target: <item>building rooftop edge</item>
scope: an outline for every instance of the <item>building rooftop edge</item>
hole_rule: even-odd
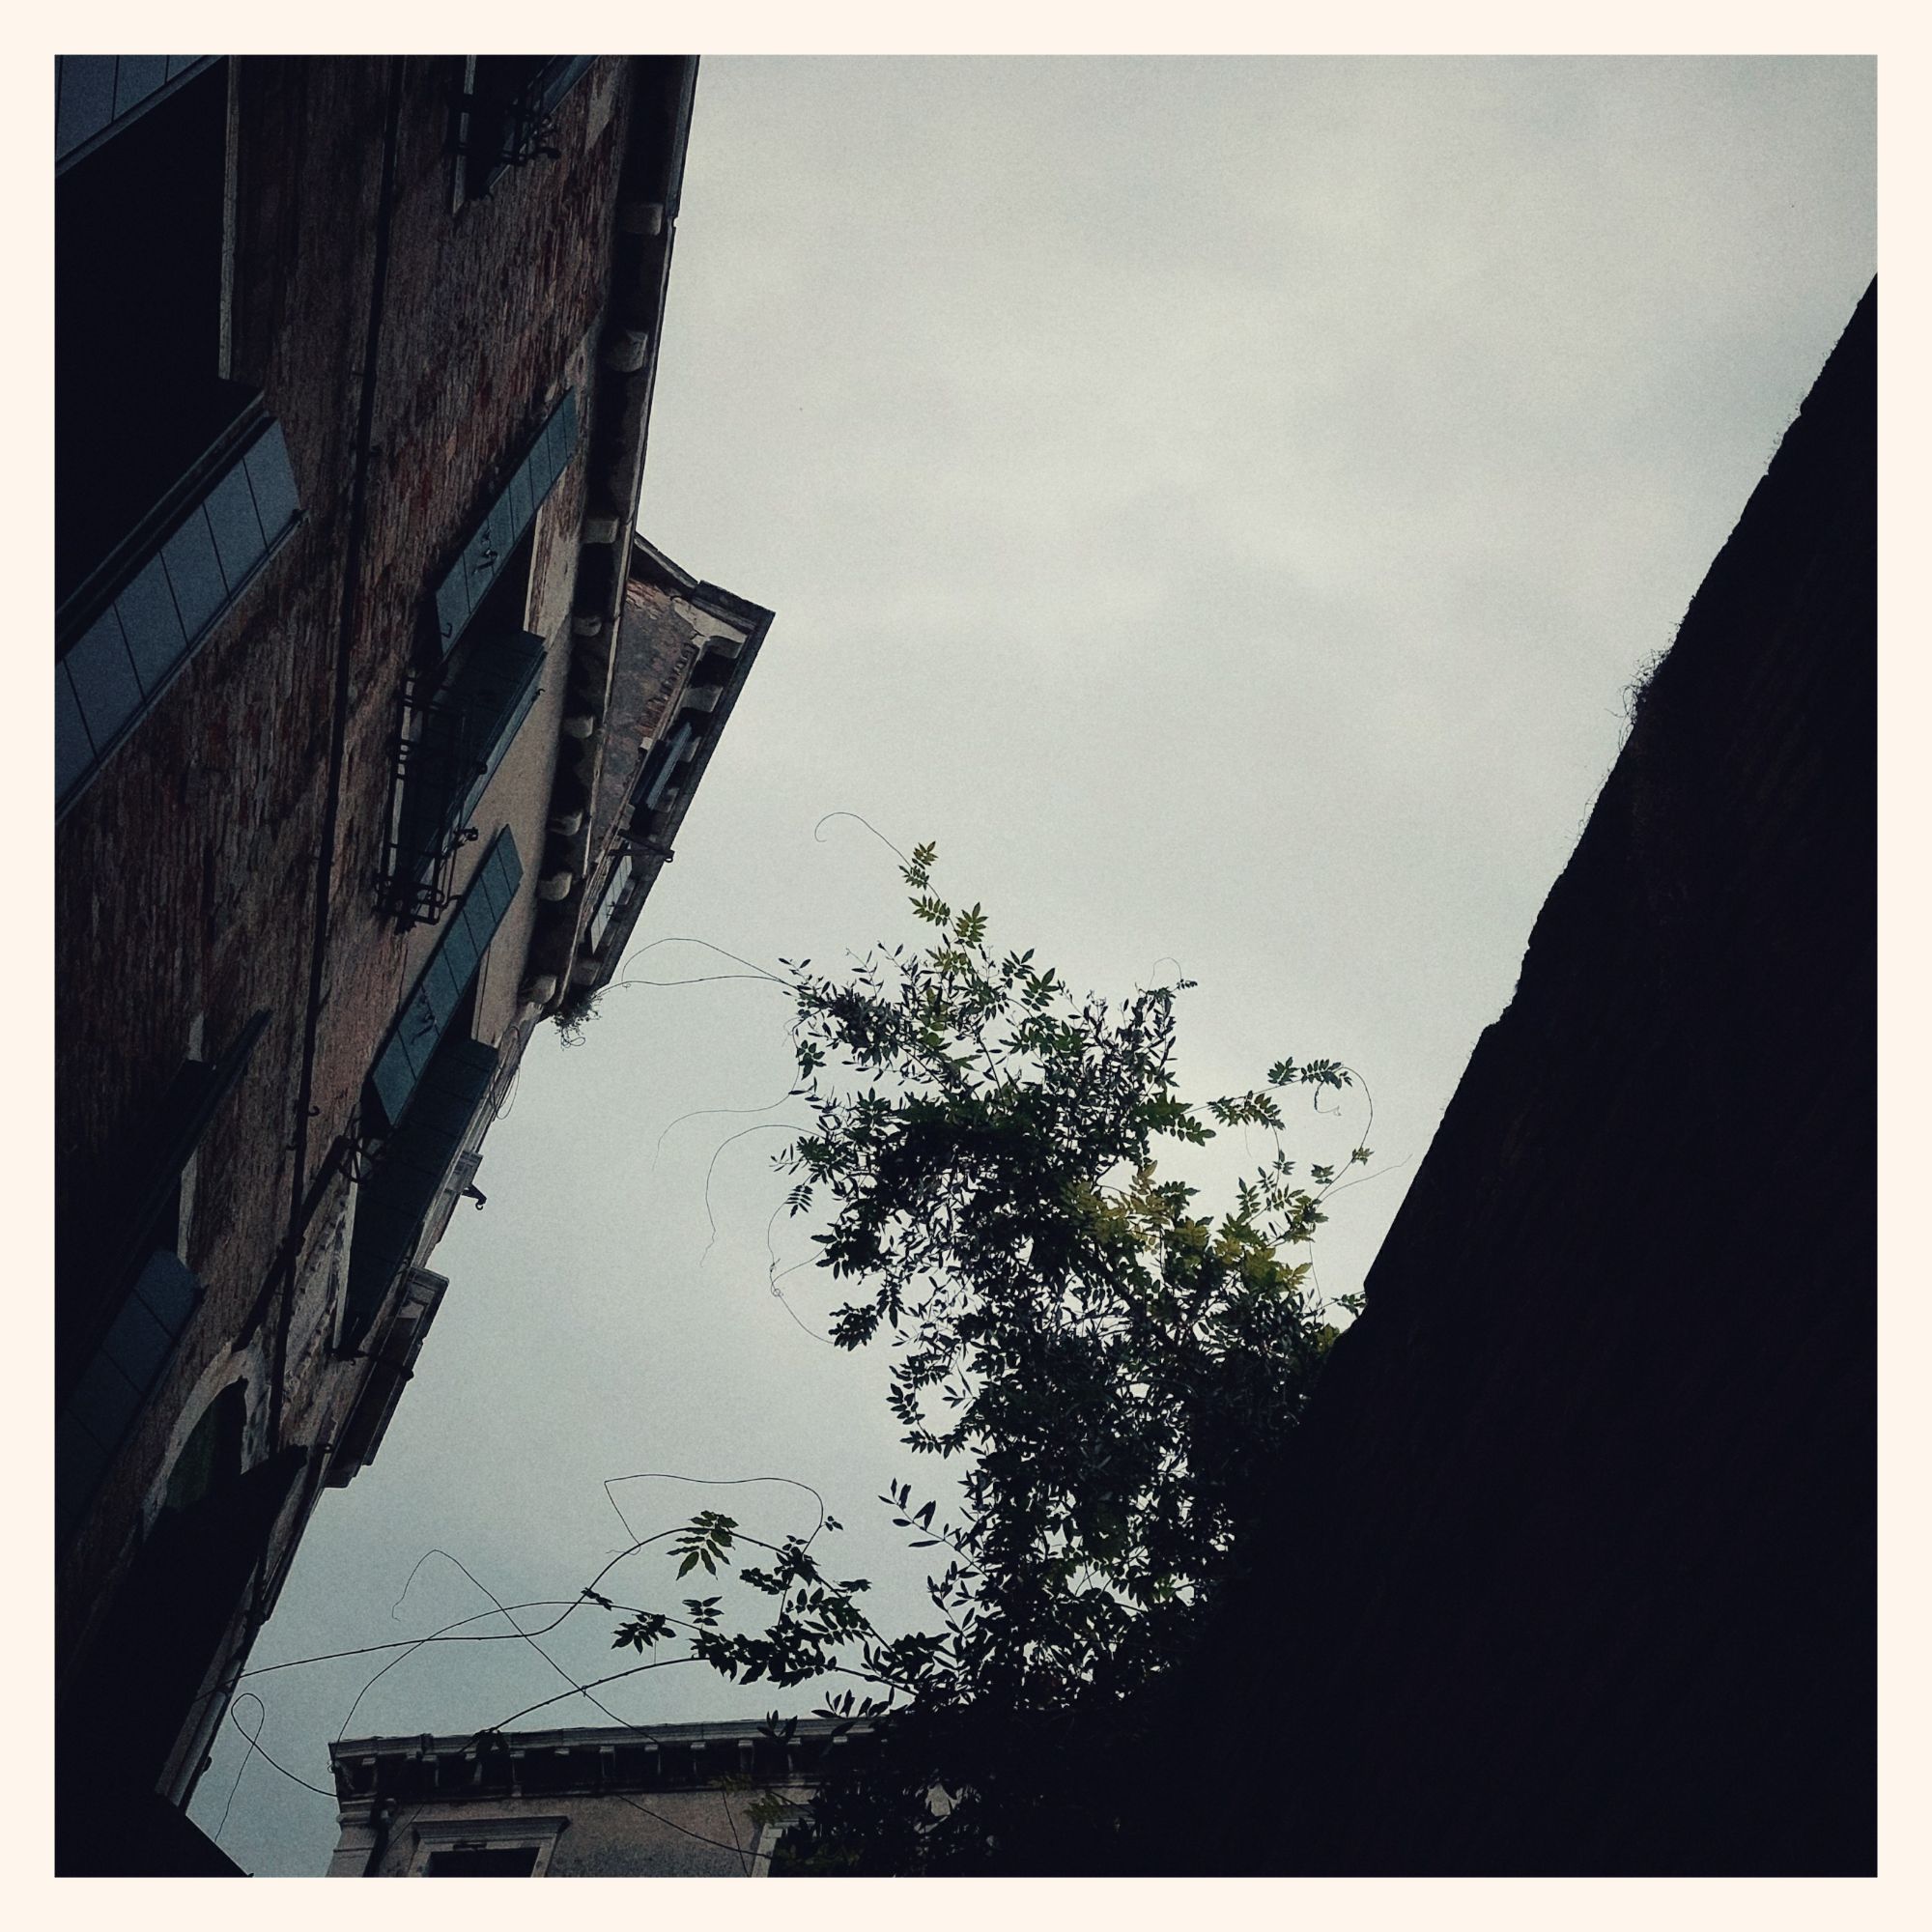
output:
[[[514,1730],[490,1733],[511,1749],[565,1749],[619,1744],[714,1742],[762,1736],[771,1719],[758,1717],[745,1719]],[[450,1755],[473,1748],[481,1732],[395,1734],[330,1741],[330,1763],[371,1756]],[[861,1733],[873,1728],[867,1720],[802,1718],[779,1719],[780,1727],[791,1722],[796,1738],[827,1738],[842,1727]]]

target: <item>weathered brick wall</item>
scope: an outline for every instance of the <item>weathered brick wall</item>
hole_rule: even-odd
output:
[[[1163,1777],[1147,1836],[1170,1869],[1330,1873],[1788,1873],[1870,1871],[1875,1856],[1874,296],[1869,294],[1692,605],[1573,858],[1539,918],[1510,1009],[1484,1036],[1369,1279],[1367,1313],[1338,1345],[1289,1465],[1265,1479],[1258,1575],[1206,1669],[1176,1690],[1188,1749],[1231,1774],[1200,1796]]]
[[[569,385],[583,405],[590,348],[605,298],[624,113],[607,110],[622,63],[605,62],[565,101],[554,137],[560,159],[509,174],[490,198],[450,213],[453,163],[436,107],[448,77],[412,62],[414,99],[407,112],[374,433],[382,457],[372,485],[363,611],[352,666],[353,705],[345,764],[345,814],[335,880],[337,904],[315,1095],[326,1119],[341,1119],[354,1104],[377,1043],[438,936],[423,928],[399,947],[365,884],[380,860],[403,669],[432,586],[453,559],[521,447]],[[539,520],[530,610],[552,645],[542,710],[526,727],[512,756],[554,760],[583,479],[581,458],[561,477]],[[528,896],[540,853],[526,825],[519,834]],[[459,861],[458,890],[488,848],[488,829]]]
[[[213,1358],[237,1337],[287,1224],[330,709],[354,426],[353,394],[341,374],[358,359],[382,127],[380,91],[369,64],[323,63],[295,89],[263,65],[242,72],[235,371],[262,384],[284,428],[306,521],[61,826],[56,868],[58,1236],[65,1246],[127,1208],[128,1152],[189,1048],[189,1022],[202,1014],[204,1051],[221,1051],[259,1008],[271,1016],[247,1070],[202,1140],[186,1256],[210,1291],[202,1313],[62,1574],[71,1599],[84,1602],[138,1526],[140,1502],[161,1465],[176,1418]],[[82,1282],[63,1281],[62,1342],[85,1349],[103,1311]],[[330,185],[332,234],[289,206],[303,182]]]
[[[222,1049],[259,1008],[270,1026],[201,1145],[187,1259],[209,1289],[203,1309],[60,1575],[69,1605],[92,1603],[129,1545],[187,1405],[260,1315],[298,1195],[322,1196],[308,1245],[327,1236],[342,1187],[327,1181],[371,1061],[435,933],[399,934],[379,914],[372,886],[386,819],[401,678],[430,595],[519,449],[568,384],[583,386],[603,303],[632,70],[622,60],[603,60],[564,101],[553,138],[560,158],[508,174],[489,199],[452,210],[456,160],[447,148],[456,62],[417,57],[406,61],[386,287],[383,296],[360,591],[349,655],[349,698],[304,1173],[295,1172],[319,865],[324,844],[350,521],[391,63],[379,60],[244,60],[240,64],[233,371],[262,388],[286,436],[306,522],[61,826],[57,860],[58,1218],[66,1241],[124,1206],[129,1149],[189,1048],[189,1024],[201,1015],[206,1052]],[[531,611],[558,664],[487,809],[541,822],[568,643],[570,584],[583,488],[581,458],[558,482],[539,524]],[[64,1349],[89,1347],[104,1310],[78,1292],[60,1310]],[[296,1434],[338,1423],[346,1393],[315,1385]],[[530,890],[540,841],[520,830]],[[86,1628],[78,1614],[62,1622],[64,1646]]]

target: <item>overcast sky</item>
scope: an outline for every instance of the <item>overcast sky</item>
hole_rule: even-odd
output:
[[[688,935],[765,962],[907,937],[895,860],[849,813],[899,845],[937,840],[942,893],[987,906],[993,943],[1034,946],[1078,986],[1115,992],[1184,970],[1182,1077],[1195,1096],[1245,1088],[1283,1053],[1344,1060],[1374,1091],[1374,1179],[1337,1197],[1316,1259],[1329,1293],[1357,1288],[1482,1029],[1507,1005],[1529,928],[1620,747],[1626,687],[1662,648],[1874,270],[1873,66],[1864,60],[706,60],[699,75],[639,527],[681,564],[779,613],[633,945]],[[453,1283],[378,1463],[320,1508],[256,1664],[421,1634],[490,1605],[442,1555],[440,1548],[503,1601],[571,1597],[627,1539],[600,1485],[639,1470],[811,1482],[848,1526],[837,1563],[916,1615],[918,1576],[871,1497],[923,1468],[896,1445],[874,1366],[811,1338],[833,1297],[804,1269],[769,1294],[768,1223],[785,1186],[769,1166],[796,1108],[682,1120],[693,1109],[759,1109],[790,1085],[783,999],[755,980],[613,991],[575,1050],[543,1028],[478,1176],[488,1208],[463,1208],[434,1264]],[[355,1710],[350,1735],[476,1729],[565,1688],[549,1663],[515,1642],[424,1650],[384,1676]],[[255,1872],[320,1873],[336,1835],[334,1808],[253,1761],[237,1788],[220,1842]],[[257,1676],[269,1753],[314,1783],[376,1657]],[[615,1492],[639,1536],[712,1505],[771,1535],[816,1520],[799,1491],[639,1482]],[[598,1693],[629,1722],[760,1715],[774,1699],[688,1665]],[[596,1612],[544,1641],[579,1681],[623,1666]],[[1364,1126],[1359,1095],[1340,1121],[1291,1113],[1291,1152],[1338,1160]],[[694,945],[658,944],[633,970],[667,980],[735,970]],[[640,1556],[603,1587],[626,1603],[674,1602],[669,1567]],[[215,1830],[244,1753],[231,1727],[193,1807]],[[576,1696],[526,1724],[605,1721]],[[783,1218],[770,1233],[781,1266],[808,1251]],[[1198,1175],[1225,1176],[1244,1151],[1224,1138]]]

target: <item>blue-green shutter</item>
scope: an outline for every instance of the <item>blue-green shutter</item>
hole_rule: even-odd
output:
[[[104,1249],[109,1279],[134,1278],[104,1337],[62,1401],[57,1414],[56,1475],[58,1531],[66,1536],[162,1377],[203,1295],[203,1286],[173,1251],[155,1249],[143,1255],[137,1240],[151,1237],[159,1205],[172,1190],[220,1104],[242,1076],[268,1023],[269,1013],[257,1012],[219,1059],[184,1065],[164,1096],[142,1160],[146,1179],[128,1190],[122,1203],[130,1235]]]
[[[508,827],[498,833],[379,1054],[369,1077],[367,1103],[378,1127],[390,1132],[402,1123],[486,951],[520,886],[524,868]]]
[[[282,430],[272,419],[216,479],[56,666],[57,812],[72,803],[104,759],[132,730],[298,520],[299,508]]]
[[[526,450],[433,593],[442,652],[452,649],[495,581],[495,574],[526,532],[577,447],[578,422],[574,391],[567,391]]]
[[[419,1239],[425,1219],[493,1083],[499,1058],[497,1048],[469,1039],[443,1041],[417,1088],[402,1126],[383,1150],[372,1172],[358,1189],[345,1312],[345,1339],[359,1337]]]

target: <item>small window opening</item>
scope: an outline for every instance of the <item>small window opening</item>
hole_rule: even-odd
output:
[[[460,1845],[431,1853],[424,1875],[432,1877],[533,1876],[538,1848],[533,1845],[522,1846]]]

